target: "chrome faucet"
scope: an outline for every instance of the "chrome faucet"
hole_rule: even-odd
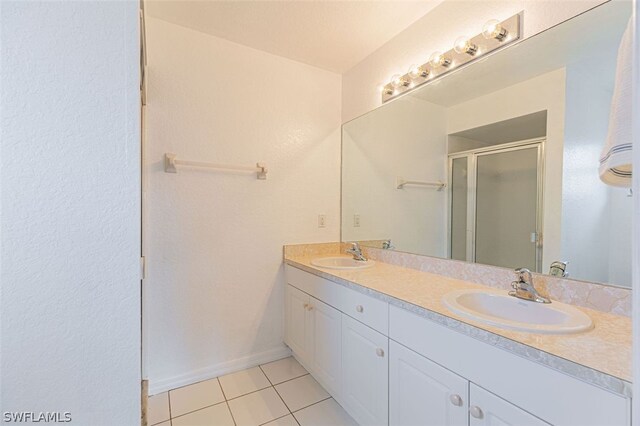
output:
[[[352,242],[352,248],[347,250],[346,249],[346,253],[351,254],[353,255],[353,259],[357,261],[367,261],[367,259],[362,253],[359,243],[355,242]]]
[[[551,303],[551,300],[539,294],[533,284],[533,280],[531,272],[525,268],[519,268],[515,270],[517,280],[511,283],[513,290],[509,292],[509,295],[525,300],[541,303]]]

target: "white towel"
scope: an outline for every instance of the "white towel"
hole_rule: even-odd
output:
[[[607,139],[606,144],[601,154],[599,171],[601,180],[607,184],[622,187],[631,187],[632,179],[632,126],[632,53],[633,39],[632,20],[630,20],[622,39],[618,52],[615,85],[612,99]]]

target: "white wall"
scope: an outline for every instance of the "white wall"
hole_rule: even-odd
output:
[[[546,270],[551,262],[561,258],[561,245],[560,240],[561,232],[562,198],[563,148],[565,113],[565,69],[559,69],[454,106],[447,110],[447,130],[449,134],[545,110],[547,111],[547,125],[544,158],[543,227],[544,245],[543,250],[542,271]]]
[[[446,243],[447,226],[446,215],[447,192],[431,188],[408,186],[399,190],[396,186],[396,176],[409,180],[430,181],[446,181],[446,108],[412,97],[405,97],[385,107],[344,125],[343,138],[343,201],[342,208],[343,222],[342,239],[346,241],[391,239],[398,250],[440,257],[447,256]],[[360,217],[360,227],[354,227],[354,217],[357,213]]]
[[[479,33],[484,23],[490,19],[503,19],[524,10],[523,36],[529,37],[537,33],[602,3],[604,0],[560,1],[519,0],[466,1],[447,0],[432,10],[343,75],[342,118],[344,123],[381,105],[381,94],[376,90],[379,84],[388,82],[393,74],[404,74],[412,64],[418,64],[426,62],[432,52],[437,50],[444,51],[449,50],[457,37],[466,34]]]
[[[2,78],[0,180],[2,184],[1,227],[2,240],[0,280],[2,284],[1,319],[1,411],[70,411],[74,425],[137,425],[140,421],[140,172],[138,48],[138,3],[133,1],[107,2],[2,1],[0,27]]]
[[[286,354],[283,338],[283,293],[282,244],[339,240],[341,76],[155,19],[147,19],[149,78],[145,164],[147,177],[145,247],[148,264],[145,311],[148,370],[151,394]],[[164,152],[175,152],[179,158],[235,164],[268,163],[268,180],[257,180],[254,174],[239,174],[189,169],[171,175],[163,172],[162,163]],[[327,214],[327,228],[318,228],[318,214]]]

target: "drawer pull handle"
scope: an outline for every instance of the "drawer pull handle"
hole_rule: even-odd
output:
[[[461,397],[457,394],[451,394],[449,398],[451,403],[455,406],[462,406],[463,402]]]
[[[384,351],[382,348],[377,348],[376,351],[377,356],[382,357],[384,357],[385,352]]]
[[[479,419],[483,418],[483,411],[477,406],[471,406],[469,410],[472,417]]]
[[[356,306],[356,310],[358,313],[362,313],[364,310],[364,309],[362,305],[358,305]]]

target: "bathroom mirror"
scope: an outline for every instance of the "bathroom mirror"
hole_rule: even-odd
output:
[[[360,241],[363,245],[510,268],[525,267],[537,272],[559,274],[568,273],[569,278],[626,286],[631,286],[631,224],[632,202],[630,189],[605,185],[598,175],[599,158],[606,141],[615,79],[618,47],[631,15],[631,2],[612,1],[452,72],[343,125],[342,135],[342,241]]]

